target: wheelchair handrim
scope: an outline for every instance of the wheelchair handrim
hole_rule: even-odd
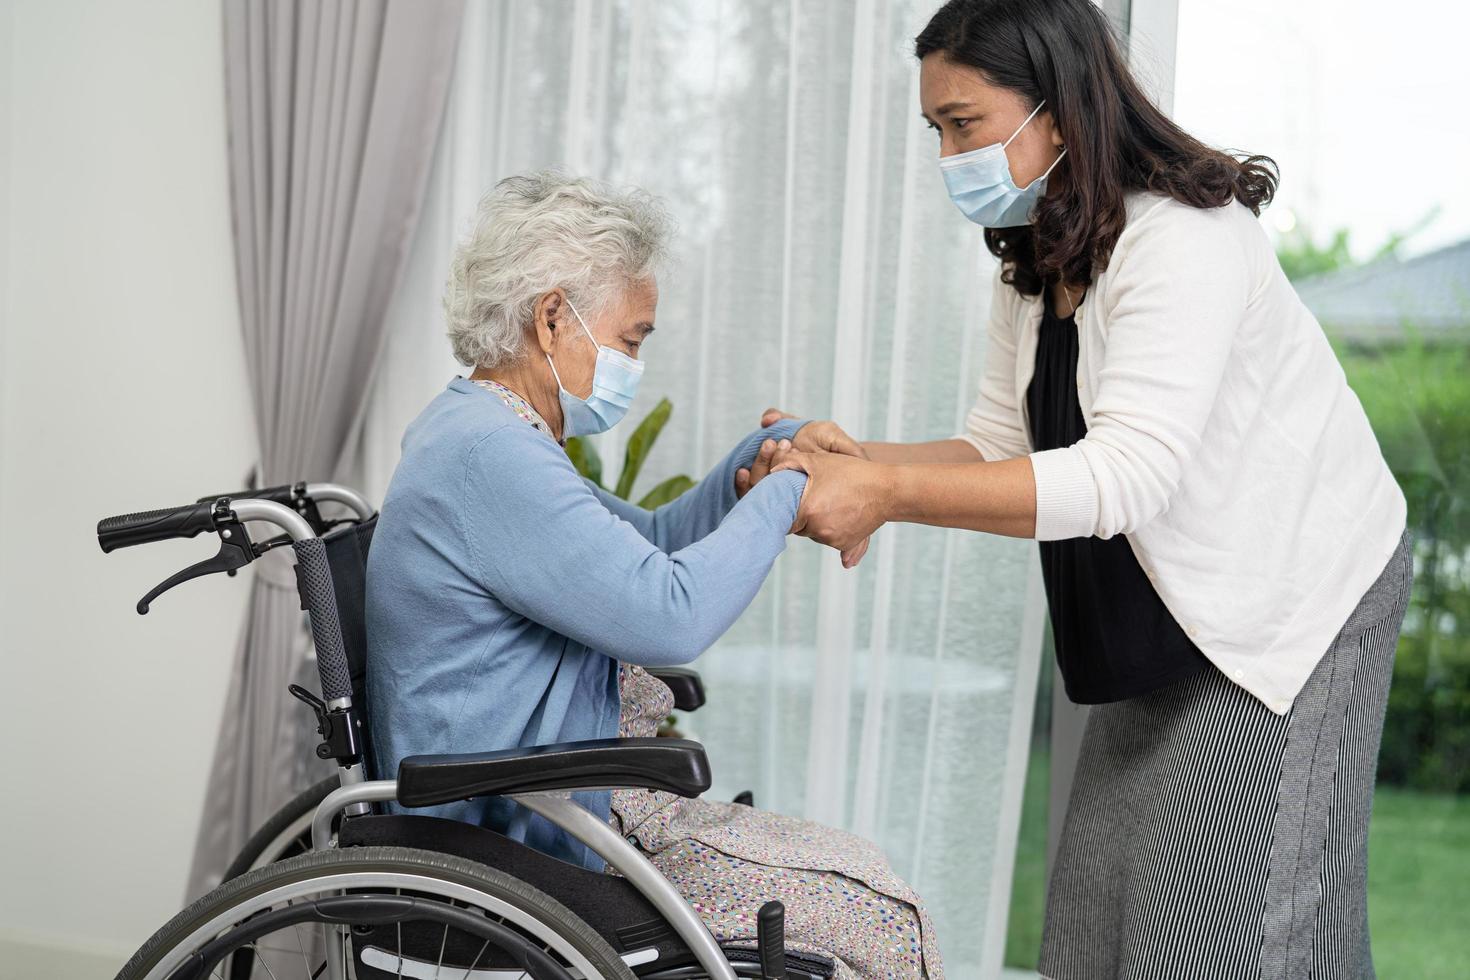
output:
[[[600,973],[572,943],[545,922],[493,895],[467,885],[414,873],[373,871],[330,873],[284,884],[238,902],[196,928],[182,941],[175,944],[145,976],[145,980],[166,980],[191,953],[225,929],[268,907],[314,894],[358,888],[392,888],[429,894],[436,897],[458,900],[485,910],[522,929],[564,958],[585,978],[600,977]]]

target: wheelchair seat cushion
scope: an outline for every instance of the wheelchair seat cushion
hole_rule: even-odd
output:
[[[710,788],[710,769],[702,744],[675,738],[650,737],[591,740],[480,753],[408,756],[399,763],[397,801],[406,807],[427,807],[482,796],[497,796],[545,791],[614,788],[642,788],[667,791],[685,797],[696,797]]]

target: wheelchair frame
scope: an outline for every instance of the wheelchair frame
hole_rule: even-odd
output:
[[[326,543],[342,524],[372,530],[377,514],[360,493],[333,483],[300,483],[201,499],[193,505],[103,519],[97,529],[102,551],[213,531],[221,541],[220,553],[168,578],[137,603],[140,614],[163,592],[189,579],[223,570],[229,574],[272,549],[289,543],[296,553],[298,585],[311,628],[322,692],[321,699],[293,684],[291,694],[314,708],[322,741],[316,755],[337,761],[339,786],[320,801],[310,819],[312,850],[327,851],[339,846],[333,824],[372,813],[372,804],[392,801],[409,808],[487,795],[506,796],[556,825],[599,855],[656,909],[710,979],[735,980],[737,975],[724,951],[683,896],[631,842],[571,798],[572,791],[645,787],[696,796],[709,788],[709,768],[702,746],[682,739],[611,739],[497,752],[403,759],[396,779],[368,779],[365,719],[358,703]],[[777,901],[760,910],[757,946],[762,977],[786,977],[782,909]],[[327,968],[332,976],[346,976],[343,958],[345,927],[334,926],[339,938],[326,944]],[[267,522],[284,534],[255,544],[244,527],[247,522]],[[323,501],[346,505],[355,517],[336,521],[324,520],[317,505]],[[405,802],[403,782],[421,772],[431,777],[431,789],[418,788]],[[165,959],[149,976],[168,977],[174,969]],[[595,771],[605,759],[622,778]],[[277,840],[296,833],[304,818],[282,831]]]

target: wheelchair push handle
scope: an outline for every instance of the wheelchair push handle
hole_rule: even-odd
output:
[[[348,487],[332,483],[314,483],[300,481],[296,483],[252,490],[242,490],[198,498],[200,503],[213,501],[222,496],[235,500],[253,499],[276,503],[292,509],[302,516],[320,536],[344,521],[324,519],[318,506],[324,503],[336,503],[346,506],[354,515],[349,520],[364,521],[373,516],[375,510],[362,495]]]
[[[215,556],[182,569],[148,592],[137,604],[137,612],[145,615],[156,598],[183,582],[212,573],[223,572],[232,575],[273,546],[275,541],[253,544],[244,525],[245,521],[266,521],[286,532],[281,541],[289,541],[298,548],[308,542],[321,546],[316,531],[305,518],[287,506],[271,501],[248,498],[237,500],[222,496],[214,501],[106,518],[99,522],[97,529],[99,544],[105,553],[123,547],[177,538],[191,538],[206,530],[214,532],[220,540],[220,550]]]
[[[191,538],[202,532],[214,530],[213,502],[201,502],[193,504],[103,518],[97,525],[97,535],[102,552],[109,553],[114,549],[179,538]]]
[[[351,675],[325,542],[314,522],[315,506],[298,491],[311,484],[287,488],[292,500],[288,504],[262,496],[227,497],[180,507],[107,518],[98,523],[98,537],[104,553],[123,546],[196,535],[208,529],[217,535],[220,545],[218,554],[178,571],[148,592],[136,605],[137,613],[146,615],[155,599],[184,582],[218,572],[232,575],[279,544],[289,543],[297,559],[295,567],[303,608],[308,614],[324,696],[314,702],[328,752],[322,757],[337,757],[345,767],[360,760],[361,752],[356,733],[358,715],[350,714],[352,689]],[[245,524],[252,522],[266,523],[285,533],[280,537],[254,543]],[[366,506],[365,501],[349,489],[323,485],[329,495],[339,491]],[[361,508],[341,496],[324,496],[347,504],[360,512]]]
[[[261,499],[300,509],[303,502],[310,503],[334,502],[342,504],[352,510],[358,520],[365,520],[375,513],[373,506],[357,491],[340,484],[299,481],[293,484],[253,490],[242,490],[222,495],[218,494],[199,498],[199,502],[213,501],[220,496],[227,496],[233,499]]]

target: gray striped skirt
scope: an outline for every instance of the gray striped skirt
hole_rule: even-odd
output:
[[[1408,533],[1338,634],[1285,717],[1278,716],[1214,669],[1143,697],[1091,708],[1048,896],[1039,972],[1052,980],[1108,980],[1112,978],[1313,980],[1373,978],[1366,905],[1367,835],[1376,764],[1396,643],[1413,579],[1410,538]]]

